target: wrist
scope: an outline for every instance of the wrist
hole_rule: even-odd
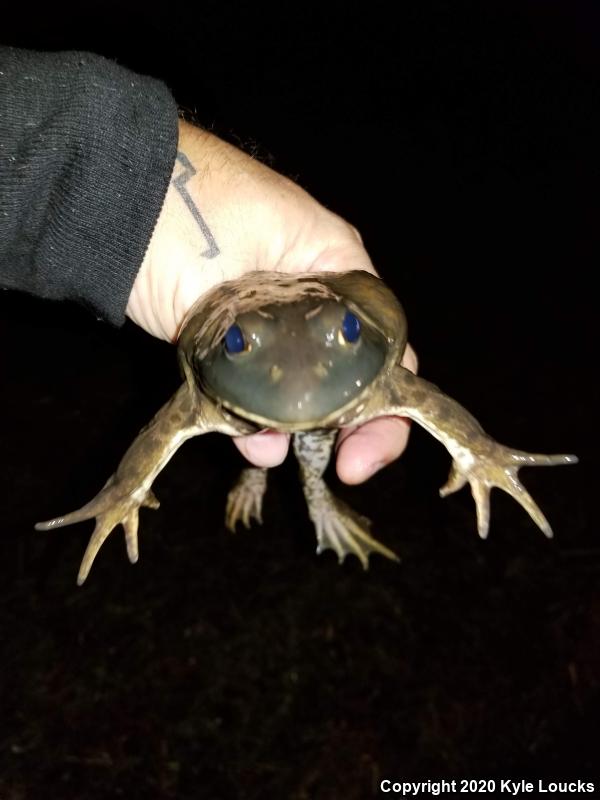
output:
[[[143,261],[133,286],[127,307],[127,315],[136,323],[153,335],[172,341],[176,340],[180,325],[191,304],[218,282],[236,277],[250,268],[258,268],[259,233],[266,225],[261,218],[268,206],[266,201],[272,188],[261,171],[269,172],[275,179],[279,177],[240,151],[207,132],[180,119],[177,157],[165,199]]]

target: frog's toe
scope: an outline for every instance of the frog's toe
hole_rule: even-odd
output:
[[[109,535],[119,524],[123,526],[125,537],[128,559],[132,564],[137,562],[139,557],[138,537],[139,507],[145,505],[154,506],[144,503],[138,504],[129,500],[129,502],[117,503],[105,513],[98,515],[96,525],[83,557],[77,579],[77,583],[80,587],[85,581],[90,571],[98,552]]]
[[[141,504],[142,506],[157,510],[160,506],[160,502],[155,495],[151,489],[148,489],[146,496],[144,500]]]
[[[112,488],[115,483],[115,476],[113,475],[107,480],[102,489],[93,499],[77,510],[44,522],[35,523],[34,528],[39,531],[47,531],[57,528],[66,526],[97,517],[109,509],[113,498],[113,493]]]
[[[504,473],[505,484],[498,486],[512,496],[527,512],[547,538],[553,538],[553,531],[545,516],[518,478],[519,468],[531,466],[554,466],[578,464],[578,456],[571,454],[556,454],[550,455],[529,453],[522,451],[510,452],[510,457],[515,466],[505,468]]]
[[[511,495],[527,512],[547,538],[553,538],[553,532],[551,527],[543,513],[539,507],[517,477],[517,469],[513,470],[506,470],[506,484],[499,487]],[[565,463],[561,461],[556,463]]]
[[[511,451],[510,456],[511,460],[517,464],[517,469],[528,466],[555,466],[577,464],[579,460],[577,456],[573,454],[555,454],[551,455],[543,454],[534,454],[523,451]]]
[[[89,541],[81,563],[77,578],[77,585],[81,586],[85,581],[88,576],[94,561],[100,549],[110,533],[114,526],[104,518],[99,517],[96,524],[94,531]]]
[[[237,523],[241,521],[248,530],[253,519],[262,525],[262,508],[263,498],[266,490],[267,470],[262,468],[255,468],[251,467],[243,470],[237,482],[230,491],[227,498],[225,518],[226,528],[235,533]]]
[[[123,519],[122,525],[124,529],[125,535],[127,553],[129,561],[133,564],[137,562],[139,558],[138,535],[139,517],[137,509],[135,509]],[[157,506],[148,506],[154,508]]]
[[[460,489],[464,487],[467,481],[467,477],[459,471],[454,462],[453,461],[446,484],[440,488],[439,493],[442,498],[460,490]]]

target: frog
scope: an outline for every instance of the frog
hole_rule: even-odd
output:
[[[222,283],[197,299],[182,323],[177,348],[182,384],[126,451],[116,470],[96,496],[78,510],[35,525],[36,529],[46,531],[95,518],[95,526],[81,563],[76,582],[82,586],[104,541],[119,524],[123,527],[128,560],[137,563],[139,510],[160,507],[151,487],[155,479],[181,445],[192,437],[214,432],[233,437],[270,429],[291,434],[309,516],[316,532],[317,554],[332,549],[341,564],[348,555],[355,555],[366,570],[372,552],[398,562],[397,554],[371,535],[371,522],[335,495],[323,479],[339,431],[385,415],[412,419],[445,446],[452,459],[448,479],[438,492],[444,498],[469,484],[475,504],[477,531],[484,540],[489,532],[491,489],[500,488],[519,503],[547,538],[553,535],[549,522],[517,476],[522,467],[576,464],[576,455],[531,453],[502,445],[487,434],[472,414],[430,382],[407,369],[401,363],[407,343],[407,319],[399,300],[384,281],[370,272],[362,269],[341,272],[308,272],[296,274],[255,271]],[[244,468],[225,501],[225,524],[233,532],[238,524],[262,523],[262,508],[267,485],[267,468],[251,466]]]

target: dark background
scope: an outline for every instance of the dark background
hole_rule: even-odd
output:
[[[140,564],[128,565],[120,532],[109,537],[83,589],[74,586],[90,523],[48,534],[34,533],[33,522],[79,506],[96,493],[140,428],[179,384],[174,350],[128,325],[115,331],[78,308],[5,292],[0,297],[2,347],[2,534],[0,798],[319,798],[366,798],[379,795],[379,780],[478,778],[598,778],[600,647],[600,551],[592,502],[597,489],[597,291],[591,286],[598,263],[598,96],[600,15],[591,2],[400,3],[393,16],[379,3],[294,7],[277,13],[251,3],[243,8],[211,2],[151,11],[107,4],[71,13],[17,7],[3,24],[0,42],[29,48],[90,50],[167,81],[180,105],[209,127],[293,178],[360,229],[376,266],[404,303],[422,374],[467,406],[499,441],[533,451],[578,453],[578,467],[527,471],[522,475],[556,531],[549,543],[514,501],[495,492],[489,541],[477,539],[473,503],[466,490],[442,502],[436,495],[450,464],[444,449],[416,428],[406,456],[363,486],[351,488],[330,481],[347,501],[373,518],[376,535],[403,556],[400,567],[375,556],[366,575],[354,559],[339,568],[332,552],[318,557],[292,461],[274,472],[263,528],[231,536],[222,525],[225,494],[243,462],[229,442],[215,435],[186,444],[155,484],[162,509],[142,514]]]

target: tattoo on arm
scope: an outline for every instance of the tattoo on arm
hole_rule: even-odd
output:
[[[220,254],[220,250],[209,228],[187,190],[185,185],[190,178],[196,174],[196,170],[188,158],[182,151],[178,151],[177,156],[177,161],[182,165],[183,169],[173,180],[173,184],[182,197],[186,205],[200,229],[207,243],[208,247],[200,256],[207,258],[213,258]]]

